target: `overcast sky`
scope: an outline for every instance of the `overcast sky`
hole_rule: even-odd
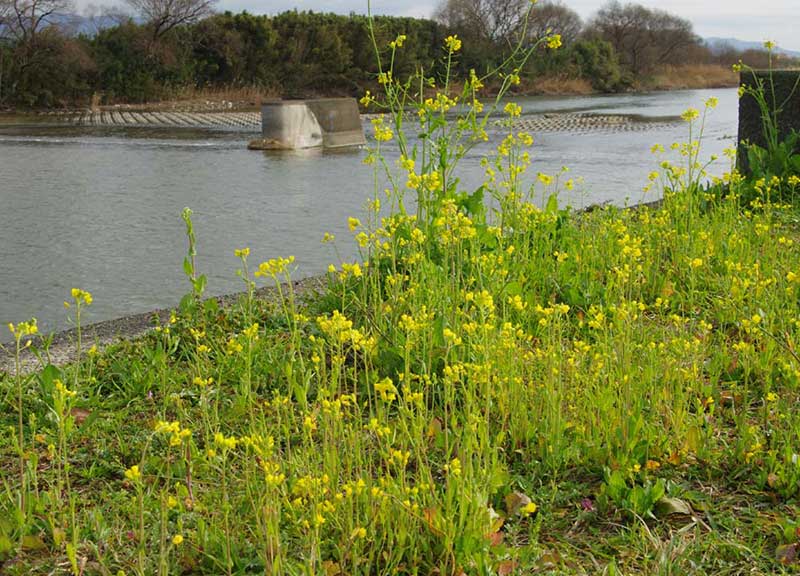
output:
[[[785,49],[800,50],[800,0],[638,0],[641,4],[666,10],[693,22],[696,33],[704,37],[734,37],[742,40],[755,41],[772,40]],[[218,9],[237,12],[245,9],[256,14],[267,13],[272,14],[292,9],[321,11],[345,14],[352,12],[366,13],[367,0],[219,0]],[[373,12],[395,15],[425,17],[430,16],[439,0],[372,0]],[[584,18],[590,17],[607,0],[563,0],[565,4],[575,10]]]

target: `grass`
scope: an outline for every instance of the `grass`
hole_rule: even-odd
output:
[[[649,187],[664,192],[663,204],[629,211],[610,207],[578,214],[558,205],[557,190],[573,186],[566,174],[532,174],[529,135],[512,129],[520,108],[497,97],[493,106],[476,100],[484,79],[473,75],[455,95],[446,79],[392,80],[390,63],[382,78],[386,93],[379,101],[369,94],[363,104],[389,112],[374,120],[374,144],[366,159],[377,184],[362,216],[348,221],[363,258],[331,267],[325,291],[301,303],[290,289],[291,257],[251,265],[248,247],[236,251],[245,292],[238,304],[224,310],[202,300],[205,282],[196,259],[191,211],[183,213],[190,247],[183,267],[192,288],[172,318],[144,338],[87,354],[73,365],[2,375],[0,457],[0,570],[8,574],[502,574],[542,572],[566,574],[771,574],[794,571],[798,549],[798,459],[800,227],[792,198],[800,183],[795,175],[749,180],[734,172],[707,186],[699,146],[704,112],[686,111],[688,142],[674,146],[679,159],[671,163],[657,145]],[[485,163],[486,181],[480,189],[466,192],[458,185],[458,161],[496,120],[506,135]],[[38,338],[35,322],[11,326],[19,351]],[[76,288],[68,305],[77,322],[92,296]],[[276,284],[280,296],[270,303],[253,297],[257,281]],[[415,98],[415,86],[435,80],[443,92],[437,98]],[[502,83],[506,89],[518,82],[512,67],[529,55],[520,48]],[[450,63],[460,48],[457,38],[448,38],[444,56]],[[400,148],[397,166],[384,159],[387,145]],[[405,123],[425,138],[409,141]],[[531,198],[550,198],[538,207]]]

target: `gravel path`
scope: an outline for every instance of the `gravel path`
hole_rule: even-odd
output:
[[[117,319],[100,322],[82,327],[82,351],[87,351],[95,344],[100,350],[122,340],[133,340],[154,329],[156,316],[162,324],[168,322],[171,309],[157,309],[149,312],[127,316]],[[71,329],[54,334],[52,342],[49,348],[50,363],[61,367],[75,360],[76,354],[75,346],[76,338],[76,331]],[[307,297],[320,291],[325,285],[325,277],[312,277],[292,283],[295,295],[300,298]],[[5,344],[5,349],[0,347],[0,375],[4,372],[11,374],[15,373],[13,344]],[[38,358],[28,349],[22,353],[21,372],[27,374],[42,367]],[[277,296],[277,291],[273,286],[256,290],[256,297],[263,300],[274,300]],[[243,293],[235,293],[215,298],[221,306],[227,307],[236,303]]]

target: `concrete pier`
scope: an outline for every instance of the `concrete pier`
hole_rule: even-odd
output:
[[[351,98],[331,98],[311,100],[281,101],[264,104],[262,108],[262,138],[251,142],[248,148],[259,150],[292,150],[321,147],[326,148],[337,148],[364,145],[366,142],[356,101]]]

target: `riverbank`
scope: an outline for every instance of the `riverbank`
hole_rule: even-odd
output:
[[[143,313],[135,314],[90,324],[82,327],[82,340],[81,353],[85,355],[92,348],[101,353],[109,346],[125,341],[131,341],[151,332],[159,325],[168,325],[170,317],[176,308],[162,308]],[[21,373],[27,374],[42,369],[48,364],[63,367],[77,360],[77,330],[73,328],[49,334],[30,339],[34,346],[22,350],[21,361]],[[325,285],[325,277],[313,277],[292,282],[292,289],[297,297],[302,300],[322,290]],[[15,353],[13,341],[0,343],[0,373],[15,374]],[[255,291],[255,298],[266,304],[275,304],[279,293],[275,287],[263,287]],[[223,309],[235,306],[246,293],[234,293],[212,298]]]
[[[199,92],[187,89],[181,92],[174,99],[144,103],[119,103],[97,104],[84,108],[12,109],[0,110],[0,118],[23,114],[32,114],[41,116],[70,114],[123,113],[145,114],[156,113],[195,113],[199,114],[232,113],[260,113],[261,103],[279,98],[274,91],[261,91],[253,86],[245,88]],[[666,66],[617,94],[659,91],[738,87],[738,75],[728,67],[698,64],[681,66]],[[511,94],[518,96],[566,96],[606,94],[593,89],[589,79],[558,75],[525,80]],[[320,98],[344,96],[340,90],[333,93],[321,92],[313,95]],[[494,96],[490,87],[483,96]],[[362,112],[370,111],[362,107]]]
[[[79,526],[75,561],[87,573],[130,572],[162,561],[173,571],[215,574],[279,565],[286,571],[313,563],[340,574],[366,574],[391,561],[422,573],[483,561],[496,573],[531,571],[654,573],[659,571],[776,573],[795,561],[797,508],[792,462],[800,366],[791,351],[800,337],[795,321],[800,242],[795,208],[743,201],[753,189],[743,184],[738,195],[670,193],[664,202],[629,211],[606,207],[578,214],[517,204],[506,213],[508,229],[481,239],[470,216],[445,210],[442,223],[422,232],[422,221],[395,216],[377,231],[353,222],[354,232],[379,239],[371,266],[340,265],[319,295],[304,299],[265,290],[254,303],[231,296],[220,311],[161,316],[162,330],[84,358],[83,363],[32,374],[22,387],[24,413],[36,423],[23,434],[41,495],[29,490],[26,501],[49,511],[56,520],[41,521],[33,512],[21,551],[13,553],[16,533],[0,524],[9,546],[0,552],[1,569],[11,575],[51,571],[68,562],[62,533],[50,526]],[[47,410],[63,410],[74,424],[60,449]],[[14,490],[16,451],[7,439],[0,444],[0,465]],[[287,262],[276,258],[255,268],[268,277],[285,279]],[[77,509],[73,522],[48,495],[59,489]],[[70,488],[59,488],[57,473],[69,461]],[[15,378],[0,378],[5,396],[15,398]],[[151,314],[127,322],[137,334]],[[15,426],[13,402],[0,423]],[[463,547],[464,533],[481,545]],[[17,500],[0,498],[4,513]]]

